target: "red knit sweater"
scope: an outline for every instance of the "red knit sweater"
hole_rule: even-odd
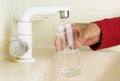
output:
[[[91,49],[96,50],[104,48],[113,47],[111,46],[119,45],[120,43],[120,17],[117,17],[113,18],[105,19],[103,20],[94,22],[98,25],[99,29],[100,27],[102,37],[101,38],[101,43],[98,43],[90,46]]]

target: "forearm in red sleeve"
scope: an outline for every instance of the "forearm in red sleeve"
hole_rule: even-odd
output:
[[[96,50],[104,48],[113,47],[111,46],[119,45],[120,43],[120,17],[117,17],[113,18],[105,19],[103,20],[94,22],[97,24],[101,31],[101,42],[90,46],[91,49]]]

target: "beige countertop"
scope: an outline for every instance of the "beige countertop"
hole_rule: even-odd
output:
[[[102,50],[94,51],[87,49],[80,49],[80,57],[81,69],[81,73],[77,76],[68,77],[61,75],[59,68],[59,63],[57,58],[57,54],[52,57],[51,63],[48,63],[51,65],[47,65],[51,67],[49,67],[49,71],[48,71],[50,76],[48,78],[46,81],[120,81],[120,52],[114,51],[115,50],[106,49]]]
[[[50,57],[52,56],[50,55],[54,53],[53,52],[49,50],[33,49],[33,56],[36,60],[35,62],[31,63],[17,63],[10,60],[6,59],[2,61],[0,61],[0,81],[44,81],[41,79],[45,79],[43,78],[44,74],[44,71],[48,62]]]
[[[11,61],[7,59],[0,61],[0,81],[120,81],[120,52],[115,51],[111,50],[106,50],[92,51],[88,49],[80,49],[80,62],[82,67],[80,75],[72,77],[66,77],[62,75],[61,74],[59,70],[58,64],[59,66],[58,60],[55,53],[53,51],[49,50],[37,49],[33,49],[33,57],[37,59],[36,60],[34,63],[16,63]]]

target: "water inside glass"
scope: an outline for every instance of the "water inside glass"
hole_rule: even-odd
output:
[[[66,49],[65,50],[60,52],[59,54],[60,62],[60,70],[63,75],[71,76],[74,75],[78,75],[79,74],[81,70],[80,59],[80,55],[78,51],[79,50],[74,50],[70,49],[72,50]]]

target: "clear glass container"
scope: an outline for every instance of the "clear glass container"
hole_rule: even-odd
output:
[[[80,74],[81,70],[80,59],[80,54],[78,49],[75,49],[73,42],[73,27],[72,29],[71,24],[62,23],[61,25],[60,23],[57,33],[57,35],[59,39],[59,44],[58,42],[59,46],[58,44],[59,48],[58,52],[60,67],[60,71],[63,75],[70,76],[76,75]]]

